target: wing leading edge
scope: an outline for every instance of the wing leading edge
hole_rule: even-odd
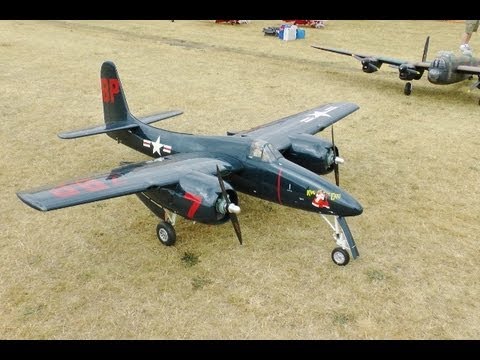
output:
[[[222,170],[237,171],[241,170],[241,165],[230,160],[209,157],[207,153],[187,153],[174,155],[138,163],[122,166],[105,173],[91,174],[87,176],[67,181],[51,186],[45,186],[25,191],[18,192],[17,196],[25,203],[35,209],[43,211],[47,211],[123,196],[157,188],[173,185],[179,182],[180,178],[193,171],[197,171],[212,175],[216,175],[216,165]]]

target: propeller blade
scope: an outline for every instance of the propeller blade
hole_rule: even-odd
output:
[[[222,195],[225,200],[227,205],[226,208],[230,215],[230,218],[236,234],[239,241],[241,245],[243,244],[240,226],[237,215],[236,214],[240,213],[240,207],[230,202],[230,200],[226,191],[223,179],[221,176],[219,167],[216,165],[217,172],[217,176],[220,186],[222,193]]]
[[[334,133],[333,124],[331,127],[331,133],[332,143],[334,151],[335,156],[334,161],[334,167],[335,181],[337,186],[339,186],[339,168],[337,159],[338,155],[337,150],[335,146],[334,137]]]
[[[241,245],[243,244],[242,240],[242,236],[240,226],[237,215],[234,213],[230,213],[230,217],[235,231],[238,239]]]
[[[429,38],[431,37],[427,36],[424,48],[424,50],[422,58],[422,62],[426,62],[427,55],[428,51],[429,43]]]

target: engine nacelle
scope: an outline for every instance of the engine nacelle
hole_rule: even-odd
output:
[[[315,136],[307,134],[297,134],[288,136],[292,144],[290,149],[283,154],[285,158],[318,174],[326,174],[332,171],[334,167],[335,156],[335,152],[331,143]]]
[[[403,64],[398,67],[399,73],[399,78],[402,80],[410,81],[411,80],[419,80],[423,74],[423,70],[422,72],[417,71],[415,67],[411,65],[405,64]]]
[[[375,72],[379,70],[382,64],[380,61],[375,58],[366,58],[361,61],[362,65],[362,69],[364,71],[362,72],[371,73]]]
[[[227,204],[223,197],[218,178],[214,176],[195,171],[192,172],[181,178],[178,184],[171,188],[163,188],[144,192],[148,197],[172,212],[191,220],[207,224],[218,224],[226,222],[230,219],[230,215],[227,209]],[[238,195],[231,185],[224,181],[226,191],[231,203],[238,205]]]

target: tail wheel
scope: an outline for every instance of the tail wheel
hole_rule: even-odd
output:
[[[331,256],[334,263],[340,266],[344,266],[348,264],[349,263],[350,257],[347,251],[340,247],[336,247],[332,252]]]
[[[404,94],[408,96],[409,95],[411,94],[412,88],[412,84],[409,82],[408,81],[405,85],[404,90]]]
[[[157,226],[156,230],[158,239],[163,245],[170,246],[174,245],[176,241],[176,233],[174,228],[170,223],[161,221]]]

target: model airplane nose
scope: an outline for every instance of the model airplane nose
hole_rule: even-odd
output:
[[[341,197],[341,198],[336,201],[335,200],[334,209],[337,215],[346,217],[347,216],[356,216],[362,214],[363,208],[359,202],[351,196],[344,192]]]
[[[435,83],[437,82],[439,78],[441,73],[439,69],[433,68],[434,69],[430,69],[428,74],[428,78],[430,82]]]

